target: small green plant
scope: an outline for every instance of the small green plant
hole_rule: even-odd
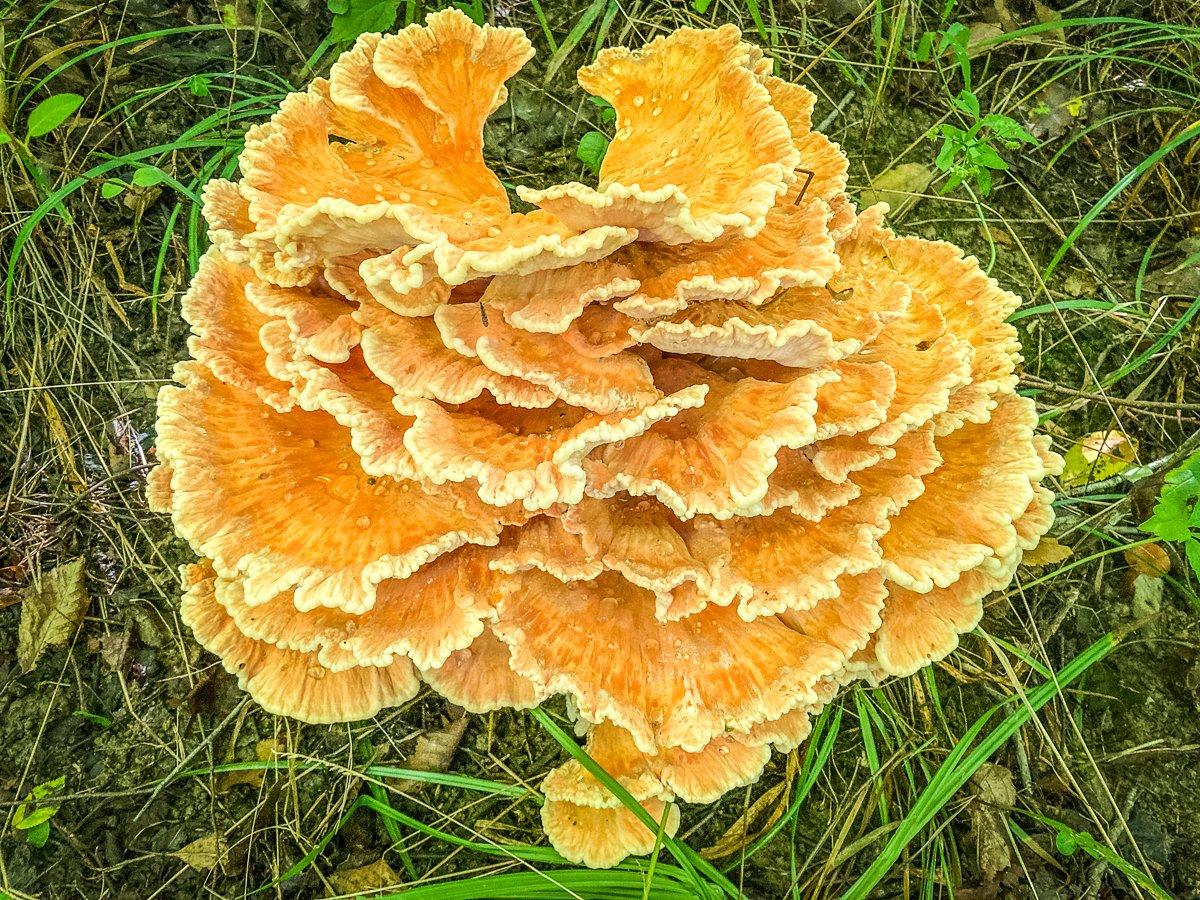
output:
[[[45,802],[63,791],[65,784],[65,775],[37,785],[21,803],[17,806],[13,816],[13,827],[24,834],[26,841],[33,846],[40,848],[47,843],[50,833],[50,821],[60,808],[58,803]]]
[[[610,142],[608,136],[598,130],[590,130],[581,137],[576,150],[576,156],[594,175],[598,174]],[[598,97],[590,97],[592,104],[598,108],[602,124],[608,125],[616,120],[616,112],[608,102]]]
[[[106,199],[112,199],[119,195],[131,186],[135,187],[146,188],[160,184],[169,179],[168,174],[155,166],[139,166],[135,170],[128,184],[118,179],[110,179],[104,182],[101,187],[101,195]]]
[[[27,117],[24,136],[20,137],[4,121],[0,119],[0,146],[10,145],[21,163],[41,192],[49,193],[50,185],[41,167],[29,149],[29,143],[48,134],[61,125],[80,107],[84,97],[73,93],[59,93],[49,97],[37,104]]]
[[[970,58],[968,53],[969,29],[960,23],[954,23],[943,32],[927,32],[921,39],[913,57],[921,63],[946,56],[952,57],[962,79],[963,86],[952,102],[952,106],[966,128],[945,122],[933,130],[929,136],[934,139],[941,138],[942,143],[935,160],[936,167],[950,176],[941,191],[946,194],[970,179],[983,197],[990,193],[993,182],[992,172],[1005,170],[1009,167],[997,148],[1016,149],[1025,144],[1036,144],[1036,139],[1015,120],[1008,116],[996,113],[982,114],[980,99],[973,90]]]
[[[1163,540],[1182,543],[1189,566],[1200,577],[1200,451],[1188,458],[1184,463],[1167,474],[1157,502],[1151,516],[1141,526],[1141,530],[1155,535]]]

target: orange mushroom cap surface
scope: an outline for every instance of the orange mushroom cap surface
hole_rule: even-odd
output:
[[[593,755],[671,833],[680,823],[676,802],[707,803],[758,778],[772,751],[803,742],[812,716],[852,679],[908,675],[951,652],[1052,522],[1051,493],[1040,482],[1061,470],[1030,401],[1015,394],[1019,344],[1007,318],[1019,303],[955,246],[892,234],[882,205],[858,212],[845,193],[847,163],[838,146],[811,129],[812,93],[770,75],[762,54],[732,28],[682,29],[639,50],[608,49],[579,73],[582,86],[613,104],[616,132],[595,186],[573,183],[519,192],[536,209],[517,214],[483,157],[483,125],[533,50],[519,29],[484,27],[451,9],[392,35],[365,35],[321,78],[248,133],[239,182],[214,180],[203,193],[211,243],[183,303],[191,355],[158,397],[158,460],[148,497],[201,557],[184,572],[183,620],[266,710],[311,722],[353,721],[412,698],[422,681],[470,711],[528,707],[565,694]],[[564,857],[595,867],[653,850],[657,837],[578,764],[568,761],[545,779],[544,829]]]

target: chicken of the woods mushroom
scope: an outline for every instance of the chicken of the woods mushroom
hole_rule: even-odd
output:
[[[616,109],[615,134],[594,187],[576,182],[516,192],[533,210],[518,213],[483,157],[483,123],[507,98],[505,83],[533,54],[522,30],[478,26],[454,10],[387,36],[365,35],[321,78],[247,133],[238,182],[212,180],[203,194],[211,244],[182,303],[191,355],[160,394],[150,505],[168,514],[201,559],[184,570],[183,620],[265,710],[315,723],[362,719],[414,697],[422,682],[470,712],[529,707],[564,694],[594,757],[668,830],[678,828],[678,802],[707,803],[758,778],[772,751],[803,742],[813,716],[851,679],[909,675],[950,652],[1051,523],[1051,492],[1039,483],[1062,464],[1036,429],[1034,403],[1015,394],[1018,337],[1006,319],[1020,303],[951,244],[895,235],[884,224],[885,205],[858,211],[846,194],[847,160],[837,145],[811,128],[813,93],[771,75],[771,62],[732,27],[678,31],[637,50],[607,49],[578,73],[581,86]],[[544,779],[543,827],[563,857],[596,867],[653,850],[656,836],[574,760]]]

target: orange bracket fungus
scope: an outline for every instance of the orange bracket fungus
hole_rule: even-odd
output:
[[[364,35],[331,69],[247,134],[237,182],[213,180],[203,193],[211,243],[183,303],[192,353],[158,397],[158,453],[149,496],[201,558],[186,568],[182,618],[267,711],[317,723],[360,719],[414,697],[422,682],[469,711],[530,707],[565,694],[593,757],[673,832],[682,803],[707,803],[758,778],[771,753],[800,744],[814,715],[851,679],[909,675],[950,652],[1052,522],[1051,493],[1039,483],[1060,468],[1030,401],[1015,394],[1018,335],[1005,320],[1019,303],[955,246],[891,233],[881,205],[858,211],[845,192],[848,162],[838,146],[811,128],[813,93],[771,75],[771,63],[734,28],[682,29],[639,50],[607,49],[578,73],[581,86],[616,109],[616,131],[594,186],[575,182],[517,193],[533,210],[518,213],[483,157],[482,127],[533,50],[520,29],[480,27],[452,9],[389,36]],[[573,760],[546,777],[543,822],[551,842],[567,859],[601,867],[653,850],[656,836]]]

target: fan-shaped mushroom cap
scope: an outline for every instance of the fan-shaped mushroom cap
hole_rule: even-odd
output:
[[[186,571],[182,618],[265,709],[319,723],[359,718],[413,697],[420,680],[472,712],[527,707],[562,693],[588,735],[588,752],[672,835],[682,802],[706,803],[759,777],[772,749],[791,750],[808,736],[811,718],[853,679],[907,675],[950,652],[1053,521],[1052,494],[1040,482],[1062,470],[1029,400],[1014,395],[1020,348],[1007,318],[1019,302],[951,244],[893,235],[881,204],[859,213],[845,192],[848,162],[836,144],[812,130],[813,94],[770,75],[770,61],[734,29],[682,30],[639,51],[605,49],[579,80],[617,109],[616,132],[595,187],[575,183],[519,192],[541,208],[517,214],[483,157],[483,122],[507,97],[505,83],[532,54],[521,31],[477,26],[453,9],[392,35],[365,35],[305,92],[288,95],[273,118],[248,132],[239,181],[213,180],[202,195],[211,244],[181,305],[192,332],[187,360],[159,396],[157,456],[146,494],[202,559]],[[597,867],[654,849],[658,835],[572,760],[544,780],[543,827],[563,857]]]

